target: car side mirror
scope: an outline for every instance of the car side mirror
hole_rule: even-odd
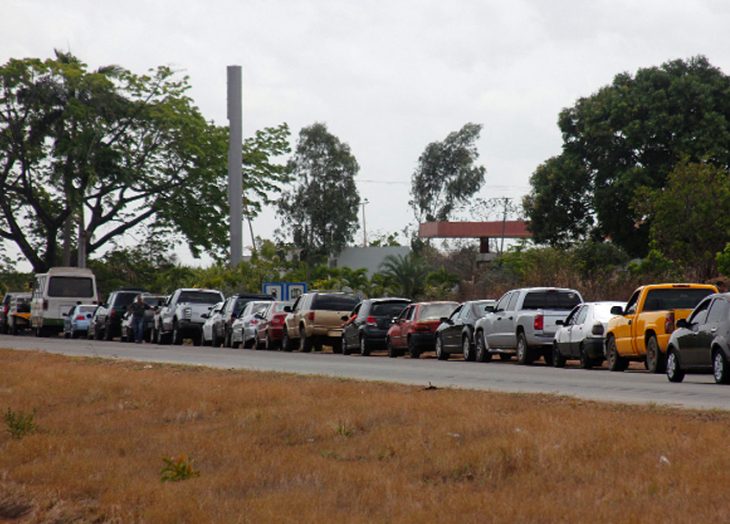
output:
[[[454,323],[447,317],[442,317],[438,320],[442,323],[446,323],[450,325]]]
[[[346,315],[344,315],[340,317],[341,320],[345,322],[349,320],[349,317]]]
[[[494,306],[485,306],[484,310],[486,313],[490,313],[495,311],[495,310]]]
[[[208,317],[210,316],[206,313],[202,313],[204,314],[201,314],[201,318],[206,319],[210,318]]]
[[[566,322],[563,320],[559,319],[554,323],[557,325],[566,325]]]
[[[676,323],[676,327],[679,328],[683,328],[688,329],[692,326],[691,325],[686,319],[679,319]]]
[[[624,311],[622,307],[620,306],[613,306],[610,310],[610,314],[613,315],[623,315],[624,313]]]
[[[284,306],[283,311],[288,313],[292,312],[292,308],[289,306]]]
[[[86,317],[89,319],[91,319],[92,318],[92,314],[88,313],[87,313]]]

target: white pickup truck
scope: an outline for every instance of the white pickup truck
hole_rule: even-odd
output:
[[[551,362],[553,340],[558,327],[557,320],[564,320],[576,305],[583,302],[581,295],[575,290],[562,288],[525,288],[508,291],[497,303],[493,312],[478,320],[475,325],[476,360],[489,361],[495,353],[505,360],[516,356],[519,364],[530,364],[542,355],[547,363]]]
[[[168,299],[166,303],[155,313],[154,330],[155,339],[158,344],[170,344],[181,345],[184,338],[191,338],[194,345],[201,345],[202,326],[205,320],[202,315],[207,314],[213,305],[224,300],[223,294],[219,291],[210,289],[188,288],[182,288],[176,290]]]

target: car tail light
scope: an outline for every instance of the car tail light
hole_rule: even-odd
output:
[[[315,318],[315,313],[314,311],[310,311],[306,316],[307,318],[310,322],[314,322]]]
[[[366,319],[366,325],[375,327],[376,325],[377,327],[377,322],[376,318],[372,316],[368,316]]]
[[[284,316],[278,315],[276,316],[275,316],[271,319],[270,324],[275,325],[279,325],[284,323]]]
[[[83,315],[77,315],[75,318],[75,320],[80,321],[82,321],[86,319],[87,318]]]
[[[544,316],[541,314],[537,314],[534,318],[533,326],[534,330],[539,331],[543,330],[544,328]]]
[[[670,311],[667,315],[665,321],[665,333],[669,334],[673,332],[675,328],[675,316],[673,311]]]
[[[117,313],[116,310],[112,309],[109,314],[109,317],[112,318],[116,317]]]
[[[432,325],[430,324],[417,322],[413,324],[413,327],[414,331],[421,332],[427,332],[432,331]]]
[[[604,335],[604,328],[602,323],[595,323],[592,328],[591,334],[595,335],[600,336]]]
[[[43,306],[43,310],[48,310],[49,304],[49,303],[47,299],[43,299],[42,306]]]

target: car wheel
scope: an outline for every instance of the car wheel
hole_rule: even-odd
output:
[[[361,335],[359,340],[360,354],[363,356],[369,356],[370,354],[370,348],[364,335]]]
[[[617,372],[624,371],[628,366],[628,360],[620,356],[617,349],[614,337],[609,337],[606,342],[606,358],[609,370]]]
[[[553,367],[559,368],[563,368],[565,366],[566,360],[565,356],[561,353],[558,344],[554,342],[552,352],[552,363]]]
[[[668,352],[666,370],[666,374],[669,381],[677,383],[682,382],[685,376],[685,374],[680,365],[679,359],[676,353],[673,349],[669,349]]]
[[[335,354],[341,354],[342,352],[342,342],[343,342],[342,338],[332,339],[330,345],[332,349],[332,353]],[[321,351],[323,345],[319,344],[318,345],[318,351]]]
[[[393,346],[389,337],[386,337],[386,345],[387,353],[389,358],[395,358],[399,356],[399,351],[394,347]]]
[[[713,374],[716,384],[726,384],[730,383],[730,369],[728,369],[728,362],[722,350],[718,348],[713,354]]]
[[[449,358],[449,354],[445,352],[443,345],[443,341],[441,336],[436,336],[435,349],[436,355],[438,360],[446,360]]]
[[[462,351],[463,357],[465,361],[474,361],[476,356],[474,348],[468,336],[462,336]]]
[[[416,359],[420,358],[420,352],[411,338],[408,338],[407,344],[408,348],[409,356],[412,358]]]
[[[191,338],[194,346],[201,346],[202,344],[202,331],[192,336]]]
[[[341,336],[341,351],[343,355],[350,355],[351,351],[347,343],[347,339],[344,331]]]
[[[314,344],[312,338],[307,336],[305,331],[302,326],[300,329],[300,333],[299,348],[300,352],[309,353],[312,349]]]
[[[102,333],[99,329],[99,326],[95,326],[93,336],[94,340],[101,340],[102,338]]]
[[[517,347],[516,351],[518,363],[524,365],[528,365],[532,363],[534,359],[533,358],[532,353],[527,343],[526,337],[524,332],[520,331],[517,336]]]
[[[107,341],[111,341],[112,339],[112,333],[111,326],[109,325],[105,325],[104,332],[104,340]]]
[[[662,353],[659,348],[658,342],[655,336],[650,336],[646,345],[646,367],[649,372],[655,374],[664,372],[666,364],[665,357]]]
[[[476,349],[476,361],[481,362],[490,362],[492,358],[492,354],[487,347],[482,332],[475,333]]]
[[[293,349],[293,343],[289,336],[288,331],[284,330],[283,334],[282,343],[282,349],[287,352],[291,352]]]
[[[176,321],[173,325],[172,338],[172,344],[175,345],[182,345],[183,340],[182,335],[182,334],[179,329],[177,322]]]
[[[593,367],[594,363],[593,359],[589,358],[585,351],[583,344],[581,342],[579,349],[579,353],[580,367],[583,369],[590,369]]]

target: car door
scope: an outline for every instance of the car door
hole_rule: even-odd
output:
[[[349,320],[347,321],[343,332],[345,336],[348,347],[351,347],[359,344],[359,327],[362,323],[361,318],[360,320],[361,313],[366,313],[363,310],[363,303],[359,303],[348,316]]]
[[[576,306],[568,315],[564,321],[562,326],[557,330],[555,338],[555,343],[559,348],[560,353],[563,355],[571,355],[570,338],[570,334],[578,313],[582,306]]]
[[[613,335],[615,340],[617,349],[620,355],[632,355],[636,354],[636,350],[633,335],[633,325],[636,318],[636,313],[641,290],[636,290],[627,303],[623,313],[619,318],[614,321]]]
[[[516,348],[516,318],[517,304],[521,294],[521,291],[514,291],[511,296],[504,314],[500,320],[499,319],[500,325],[499,330],[501,339],[500,346],[507,349],[512,349]]]
[[[720,298],[714,298],[710,303],[707,313],[703,317],[701,314],[697,328],[697,334],[694,338],[693,343],[690,350],[688,366],[709,368],[712,364],[711,357],[711,351],[712,343],[716,335],[720,320],[725,312],[724,307],[725,301]]]
[[[491,327],[486,334],[486,340],[489,347],[501,347],[504,340],[504,336],[503,332],[504,328],[504,324],[503,319],[508,315],[507,310],[511,297],[513,296],[515,292],[508,292],[501,298],[496,305],[491,322]]]
[[[461,316],[464,306],[460,304],[452,313],[448,318],[447,324],[441,332],[442,342],[444,347],[448,352],[460,346],[460,336],[463,323]]]
[[[411,318],[416,307],[412,305],[406,308],[398,317],[395,324],[394,335],[391,340],[394,347],[400,348],[405,347],[406,343],[407,328],[410,323],[408,319]]]
[[[709,297],[699,303],[687,319],[687,327],[682,334],[676,337],[676,343],[679,347],[680,359],[681,366],[687,369],[694,368],[697,364],[697,354],[702,346],[701,333],[705,328],[708,312],[713,299]],[[703,338],[708,338],[706,333]]]
[[[589,307],[586,305],[581,306],[576,315],[574,321],[570,327],[570,332],[569,336],[570,342],[570,355],[576,357],[580,357],[580,346],[586,335],[585,329],[585,325]]]

